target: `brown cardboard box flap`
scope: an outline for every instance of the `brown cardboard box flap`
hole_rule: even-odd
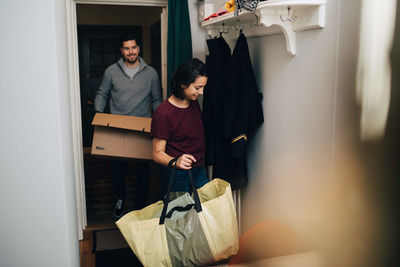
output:
[[[151,118],[139,117],[120,115],[101,113],[96,113],[91,125],[96,125],[124,129],[138,131],[150,133],[151,127]]]

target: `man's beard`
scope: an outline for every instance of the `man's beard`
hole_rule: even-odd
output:
[[[131,60],[127,57],[125,57],[125,61],[129,63],[130,64],[135,64],[138,60],[139,57],[137,55],[137,57],[133,59],[135,60]]]

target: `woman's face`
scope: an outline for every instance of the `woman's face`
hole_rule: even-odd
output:
[[[186,87],[182,85],[183,91],[183,93],[185,97],[185,99],[190,100],[197,100],[199,96],[199,95],[203,95],[204,88],[207,83],[207,77],[205,76],[198,76],[194,82],[190,84]]]

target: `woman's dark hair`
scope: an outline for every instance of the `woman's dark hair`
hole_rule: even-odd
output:
[[[184,62],[179,65],[177,69],[172,76],[170,82],[170,86],[172,94],[177,98],[184,99],[184,95],[182,86],[187,87],[192,83],[200,76],[206,76],[205,65],[202,61],[197,58],[193,58]]]

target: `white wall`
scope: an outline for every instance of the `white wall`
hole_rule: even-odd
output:
[[[40,1],[29,1],[1,0],[0,5],[0,33],[2,37],[0,44],[0,88],[1,92],[0,103],[1,138],[0,147],[0,266],[4,267],[33,266],[43,267],[66,266],[79,266],[79,256],[76,207],[72,157],[70,111],[68,77],[65,1],[44,0]]]
[[[206,40],[206,34],[200,26],[199,22],[198,7],[198,0],[189,0],[188,3],[188,7],[190,15],[191,34],[192,42],[193,57],[196,57],[205,62]]]
[[[345,233],[353,222],[345,219],[353,212],[349,204],[357,196],[358,168],[352,147],[347,145],[357,137],[357,115],[354,98],[354,83],[358,42],[359,18],[360,1],[328,0],[326,7],[326,27],[322,29],[298,32],[296,56],[292,57],[286,51],[285,39],[283,34],[248,39],[253,66],[260,89],[264,95],[263,106],[265,121],[250,149],[249,162],[249,185],[242,193],[242,231],[244,232],[261,221],[272,220],[288,226],[299,235],[301,250],[320,248],[338,240],[333,240],[336,232]]]
[[[321,30],[306,31],[297,33],[297,54],[293,58],[286,52],[285,41],[283,34],[249,39],[250,52],[259,86],[264,94],[263,105],[265,121],[250,151],[249,162],[250,176],[249,185],[243,193],[243,231],[260,222],[266,220],[278,221],[294,230],[300,238],[300,248],[305,250],[324,247],[334,242],[341,242],[341,237],[336,234],[346,232],[352,223],[349,215],[352,211],[348,204],[357,192],[357,166],[352,148],[346,145],[354,135],[357,127],[354,94],[354,84],[358,39],[359,9],[360,1],[330,0],[326,6],[326,27]]]

